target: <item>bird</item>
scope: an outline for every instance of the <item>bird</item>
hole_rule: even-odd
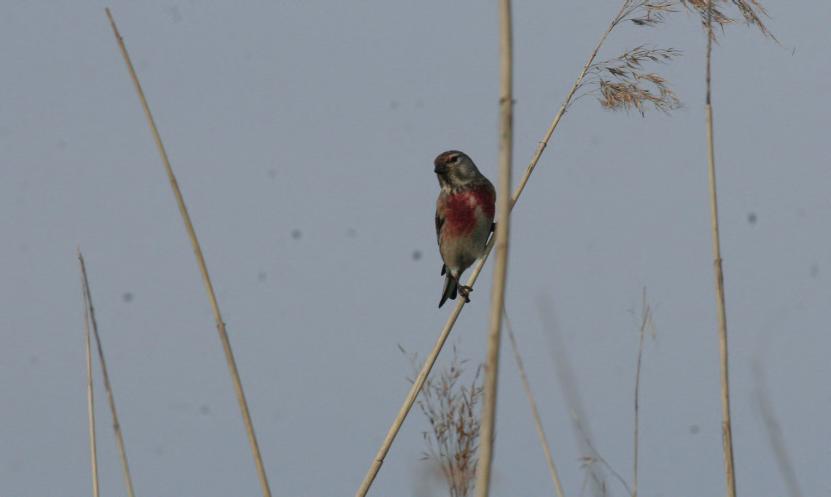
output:
[[[439,304],[440,309],[448,299],[456,299],[458,292],[468,303],[471,288],[460,284],[461,274],[484,254],[490,233],[494,230],[494,221],[496,192],[491,182],[482,174],[468,155],[458,150],[449,150],[438,155],[434,161],[434,170],[441,189],[436,203],[435,224],[439,250],[443,262],[441,274],[446,276]]]

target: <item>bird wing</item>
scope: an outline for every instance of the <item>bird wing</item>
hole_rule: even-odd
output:
[[[445,221],[445,218],[440,200],[437,204],[437,207],[435,215],[435,223],[437,239],[437,242],[440,241],[440,236],[442,227]],[[444,275],[446,271],[446,265],[442,265],[441,275]]]

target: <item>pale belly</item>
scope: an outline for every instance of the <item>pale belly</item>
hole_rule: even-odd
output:
[[[440,246],[440,252],[444,262],[455,276],[458,276],[469,267],[480,257],[483,255],[490,232],[491,222],[479,222],[470,232],[462,235],[447,237],[442,237],[442,242]]]

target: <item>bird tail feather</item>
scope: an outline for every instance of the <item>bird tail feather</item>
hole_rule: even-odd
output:
[[[456,279],[447,270],[444,287],[441,299],[438,307],[441,308],[448,299],[454,300],[457,298],[458,284]]]

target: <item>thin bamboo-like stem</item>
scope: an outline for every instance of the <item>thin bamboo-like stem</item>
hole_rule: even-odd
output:
[[[83,285],[84,281],[82,279],[82,288],[84,307],[84,330],[86,361],[87,387],[88,428],[90,452],[90,456],[92,487],[92,493],[93,497],[99,497],[100,493],[99,476],[97,454],[96,429],[94,406],[94,392],[91,337],[90,332],[90,307],[88,303],[88,295]],[[80,250],[78,253],[80,258]]]
[[[736,497],[736,487],[730,407],[727,322],[726,313],[724,280],[720,247],[716,173],[714,146],[713,117],[711,95],[711,60],[713,36],[712,26],[713,0],[709,0],[707,10],[707,31],[706,66],[705,82],[706,88],[705,113],[708,156],[708,179],[711,221],[713,263],[715,280],[720,360],[720,372],[723,452],[727,492],[727,497]]]
[[[541,443],[557,497],[565,497],[560,478],[553,457],[552,451],[546,437],[536,401],[530,386],[522,358],[520,354],[513,329],[507,311],[504,312],[505,317],[506,329],[523,386],[531,411],[537,433]]]
[[[494,234],[496,251],[491,298],[491,306],[485,374],[479,459],[476,470],[476,497],[489,497],[493,461],[498,387],[499,357],[500,353],[502,322],[507,281],[510,229],[512,165],[513,143],[513,58],[511,4],[511,0],[499,0],[500,36],[499,50],[500,58],[500,99],[499,174],[496,229]]]
[[[160,135],[135,70],[128,53],[123,39],[118,30],[110,10],[106,8],[106,13],[139,98],[158,150],[163,163],[192,247],[213,312],[217,330],[220,338],[247,434],[256,467],[257,473],[264,497],[270,497],[271,493],[250,413],[224,321],[223,320],[204,257],[186,206]]]
[[[117,446],[122,467],[124,480],[129,497],[135,497],[131,474],[129,468],[124,440],[116,408],[112,386],[109,377],[102,344],[98,330],[96,318],[88,279],[84,259],[79,250],[78,255],[83,284],[83,289],[86,307],[92,326],[92,330],[96,343],[99,361],[113,421],[113,428],[115,433]]]
[[[365,497],[373,483],[403,423],[410,411],[425,381],[436,361],[465,304],[465,299],[459,299],[440,333],[432,350],[427,356],[404,401],[399,410],[356,493],[356,497]],[[541,140],[538,144],[530,162],[514,191],[511,201],[511,210],[515,206],[529,179],[577,91],[581,86],[590,67],[609,34],[620,20],[631,0],[625,0],[616,16],[602,35],[582,68]],[[486,262],[493,247],[495,237],[492,236],[481,259],[475,264],[465,286],[473,287]]]

